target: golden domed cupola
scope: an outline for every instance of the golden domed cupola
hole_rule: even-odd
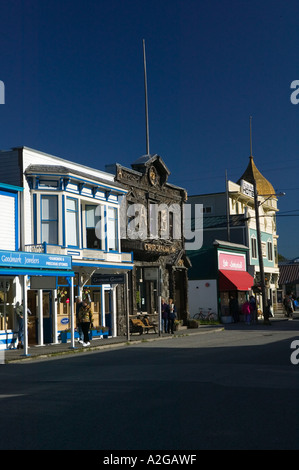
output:
[[[239,185],[242,179],[252,184],[256,181],[257,191],[259,195],[265,195],[269,196],[271,195],[275,196],[275,192],[274,188],[270,182],[263,176],[257,168],[255,164],[252,156],[249,156],[250,160],[247,168],[237,183]]]

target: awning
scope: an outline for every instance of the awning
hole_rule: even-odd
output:
[[[220,291],[250,291],[254,284],[254,280],[252,276],[247,272],[241,271],[219,270],[219,287]]]

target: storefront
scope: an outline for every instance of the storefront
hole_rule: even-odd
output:
[[[116,182],[120,183],[128,191],[122,205],[122,220],[121,241],[122,251],[133,254],[134,268],[129,275],[128,296],[129,310],[133,318],[144,315],[149,316],[151,320],[157,321],[160,307],[159,297],[172,298],[177,308],[177,316],[180,321],[186,322],[188,317],[188,271],[190,264],[185,252],[185,246],[183,232],[183,216],[187,195],[185,189],[173,185],[168,182],[170,173],[160,155],[145,155],[133,163],[130,168],[117,164],[107,166],[106,169],[114,175]],[[124,332],[125,320],[124,315],[125,305],[119,296],[117,300],[118,320],[119,325]]]
[[[250,291],[251,293],[254,282],[254,278],[246,271],[246,253],[241,251],[234,251],[222,249],[217,249],[218,259],[218,271],[219,275],[218,282],[218,286],[220,298],[220,311],[222,322],[229,323],[233,321],[231,308],[230,307],[230,302],[234,299],[236,305],[238,306],[239,314],[241,313],[240,309],[247,299]]]
[[[248,249],[246,246],[223,241],[215,240],[212,246],[204,246],[200,251],[188,253],[191,260],[192,266],[189,273],[189,302],[191,318],[201,311],[206,312],[210,311],[218,316],[223,323],[229,323],[233,321],[232,314],[230,307],[230,301],[233,297],[238,305],[238,310],[241,314],[241,307],[251,293],[254,283],[254,279],[247,271],[247,263]]]
[[[126,319],[128,310],[126,309],[128,293],[128,275],[133,269],[133,263],[132,254],[127,255],[127,261],[125,261],[125,257],[122,253],[123,262],[115,264],[102,263],[98,261],[85,262],[73,259],[74,281],[74,287],[75,297],[79,297],[90,304],[93,312],[93,325],[95,329],[102,327],[108,331],[108,336],[115,337],[124,333],[120,328],[117,319],[118,316],[117,303],[121,302],[126,310],[122,311]],[[62,299],[64,309],[69,311]],[[65,293],[64,286],[59,287]],[[65,327],[60,323],[61,331]]]
[[[17,340],[18,323],[15,311],[16,306],[23,302],[24,310],[24,321],[28,326],[28,331],[25,327],[25,353],[26,355],[29,342],[42,345],[46,342],[54,342],[57,335],[57,319],[54,299],[58,278],[67,278],[70,286],[71,300],[73,297],[72,292],[73,280],[72,261],[70,256],[52,255],[10,251],[0,251],[0,349],[6,349],[14,346]]]

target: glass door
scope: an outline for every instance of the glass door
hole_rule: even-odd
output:
[[[109,327],[109,336],[113,335],[112,334],[112,292],[114,292],[110,289],[104,291],[105,299],[105,315],[106,327]]]

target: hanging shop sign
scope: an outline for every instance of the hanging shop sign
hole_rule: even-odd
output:
[[[125,282],[125,276],[121,274],[110,275],[108,274],[94,274],[91,279],[91,284],[94,285],[114,284],[124,284]]]
[[[254,198],[254,188],[253,184],[250,183],[244,180],[241,180],[241,192],[245,195]]]
[[[175,253],[177,250],[178,249],[174,246],[163,245],[150,243],[144,243],[143,247],[144,251],[157,254],[166,254],[166,255]]]
[[[50,276],[31,276],[30,279],[30,288],[33,290],[52,290],[56,289],[56,277]]]

